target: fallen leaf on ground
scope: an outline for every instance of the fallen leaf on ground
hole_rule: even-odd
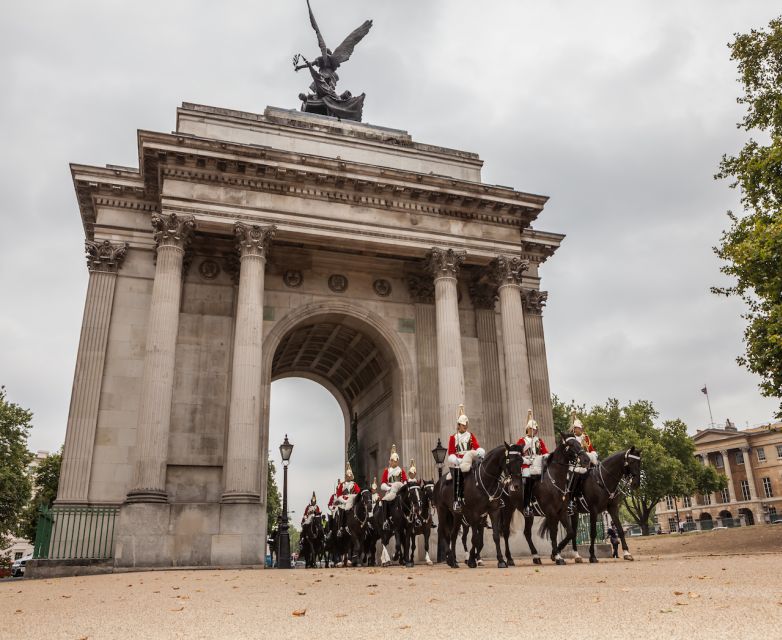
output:
[[[15,610],[15,612],[16,614],[23,613],[23,610],[19,609]]]
[[[190,598],[189,596],[185,595],[178,595],[177,598],[183,600],[189,600]]]
[[[303,592],[297,591],[297,595],[301,596],[305,596],[306,594],[306,592]]]
[[[62,598],[70,598],[73,596],[69,595],[61,595]]]
[[[433,597],[428,600],[429,603],[441,602],[440,601],[438,598],[434,597]]]
[[[154,593],[160,593],[160,591],[158,590],[154,591],[152,592]]]
[[[682,595],[683,595],[683,592],[681,591],[673,591],[673,594],[677,596]]]
[[[598,580],[597,583],[606,583],[606,580],[604,579],[600,579],[602,580]]]
[[[297,610],[294,610],[291,614],[296,617],[301,617],[306,615],[306,609],[301,609]]]
[[[371,583],[373,584],[368,584],[367,587],[369,588],[376,587],[379,585],[375,583]]]
[[[661,609],[660,612],[663,613],[669,613],[674,612],[674,610],[669,608],[670,609]]]
[[[688,592],[688,597],[693,599],[701,597],[700,596],[698,593],[694,592],[690,591],[692,592]]]
[[[411,580],[414,578],[411,576],[407,576],[408,581],[409,580]]]
[[[339,613],[335,614],[335,617],[340,618],[348,617],[347,616],[347,614],[343,613]]]
[[[391,617],[395,619],[396,619],[400,618],[402,614],[400,613],[393,613]]]
[[[399,629],[402,630],[411,628],[411,625],[402,625],[404,626],[400,626]]]
[[[676,605],[679,606],[688,606],[689,603],[685,602],[676,602]]]
[[[593,602],[596,603],[600,602],[600,598],[598,597],[593,597]]]
[[[181,607],[173,609],[170,609],[170,611],[175,612],[179,612],[184,610],[184,606]]]
[[[171,588],[174,590],[179,590],[180,588],[181,587],[175,586]]]

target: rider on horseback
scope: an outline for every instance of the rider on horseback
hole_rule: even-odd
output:
[[[454,483],[454,499],[453,512],[461,512],[464,502],[463,494],[464,486],[463,474],[471,469],[474,458],[482,459],[486,453],[480,446],[474,434],[470,433],[467,429],[469,422],[468,418],[464,413],[464,405],[459,405],[459,415],[457,419],[457,431],[450,436],[448,448],[448,463]]]
[[[373,481],[370,488],[371,492],[372,506],[374,507],[379,500],[380,496],[378,492],[377,478],[373,477]]]
[[[321,512],[317,503],[317,499],[314,490],[309,504],[305,508],[302,519],[302,525],[305,526],[310,523],[310,522],[314,516],[320,516]]]
[[[345,480],[338,485],[334,502],[335,507],[343,511],[351,507],[353,503],[352,496],[360,494],[361,491],[359,485],[355,482],[353,472],[349,462],[346,467]],[[344,516],[339,518],[339,529],[337,535],[339,538],[346,532],[345,520]]]
[[[389,460],[389,466],[384,471],[381,480],[381,488],[385,493],[382,499],[381,505],[382,509],[383,529],[387,530],[391,529],[391,524],[389,518],[389,503],[395,499],[398,491],[407,480],[407,476],[404,470],[399,465],[399,456],[393,444]]]
[[[570,511],[574,513],[576,508],[575,502],[581,493],[584,475],[588,472],[588,470],[598,464],[598,456],[591,442],[590,437],[586,433],[582,422],[577,418],[575,409],[571,411],[571,419],[572,423],[570,431],[573,436],[579,443],[584,451],[586,451],[590,461],[589,467],[585,467],[579,464],[573,469],[574,473],[571,488],[571,494]]]
[[[524,515],[533,515],[530,511],[530,505],[533,483],[541,477],[543,460],[548,456],[549,452],[544,441],[538,435],[538,424],[533,417],[533,411],[529,408],[524,436],[518,440],[517,445],[521,446],[523,451],[522,477],[524,484],[523,511]]]
[[[422,488],[423,482],[417,478],[417,470],[413,459],[411,459],[410,464],[407,471],[407,481],[408,485],[416,485]]]

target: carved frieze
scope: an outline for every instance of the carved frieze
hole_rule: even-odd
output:
[[[491,277],[497,286],[510,285],[521,286],[523,275],[529,268],[529,262],[517,256],[512,256],[500,255],[491,262],[489,266]]]
[[[270,244],[276,232],[276,227],[272,225],[262,227],[258,225],[250,225],[240,222],[236,222],[234,226],[234,233],[238,252],[241,258],[248,256],[259,256],[265,259]]]
[[[529,314],[541,315],[547,300],[548,295],[548,291],[540,291],[536,289],[522,289],[521,294],[524,311]]]
[[[154,213],[151,218],[151,223],[154,230],[154,238],[158,247],[163,246],[174,246],[184,250],[188,247],[192,239],[195,227],[195,218],[189,215],[165,214]]]
[[[107,240],[99,241],[91,241],[89,240],[85,242],[85,248],[88,268],[91,272],[95,271],[116,273],[121,266],[128,248],[128,243],[113,243]]]
[[[427,255],[426,262],[426,270],[436,279],[442,277],[447,277],[456,278],[462,265],[466,258],[466,251],[462,251],[433,247]]]

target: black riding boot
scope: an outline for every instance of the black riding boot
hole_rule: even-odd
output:
[[[527,516],[532,515],[530,508],[532,493],[533,481],[531,477],[525,477],[523,480],[524,484],[523,491],[523,505],[522,507],[523,515]]]
[[[581,488],[584,474],[575,473],[571,484],[570,499],[568,507],[568,514],[572,515],[578,512],[578,505],[577,501],[581,493]]]
[[[462,511],[464,502],[463,493],[463,475],[461,471],[457,466],[451,470],[454,483],[454,501],[453,510],[458,513]]]
[[[383,525],[382,524],[383,530],[387,531],[391,530],[391,524],[389,520],[388,507],[388,501],[381,500],[381,506]]]

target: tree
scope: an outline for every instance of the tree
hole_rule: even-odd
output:
[[[639,488],[628,493],[624,499],[624,504],[634,520],[638,523],[644,535],[648,535],[650,519],[657,503],[667,496],[680,496],[714,491],[723,486],[725,479],[711,468],[700,465],[694,455],[694,443],[687,433],[686,425],[679,420],[665,421],[661,429],[654,426],[654,422],[658,415],[651,402],[642,400],[621,407],[616,399],[609,399],[605,405],[593,407],[582,419],[600,458],[634,446],[642,451],[642,476]]]
[[[62,449],[56,453],[48,456],[35,468],[33,475],[33,483],[35,490],[35,495],[28,504],[22,517],[20,528],[20,535],[34,544],[38,520],[41,507],[51,508],[57,496],[62,457]]]
[[[0,389],[0,542],[9,535],[17,533],[21,515],[30,498],[31,483],[26,470],[32,458],[27,448],[27,438],[31,427],[32,413],[7,400],[5,388],[3,385]]]
[[[753,30],[748,34],[736,34],[733,42],[729,44],[732,59],[737,63],[744,94],[737,101],[747,107],[747,113],[737,126],[750,134],[760,132],[767,145],[750,138],[737,156],[723,156],[716,179],[732,179],[731,187],[740,189],[744,214],[741,218],[729,211],[730,227],[722,235],[715,252],[725,263],[720,270],[735,281],[731,287],[712,287],[713,293],[739,297],[746,303],[748,310],[744,317],[748,323],[744,333],[745,354],[737,358],[738,362],[761,377],[760,387],[762,394],[769,397],[782,398],[782,17],[771,20],[768,30]],[[782,418],[782,402],[775,417]]]
[[[282,501],[280,492],[276,483],[275,472],[275,465],[270,456],[268,461],[267,482],[267,500],[266,504],[267,510],[267,534],[276,528],[278,520],[282,507]]]

